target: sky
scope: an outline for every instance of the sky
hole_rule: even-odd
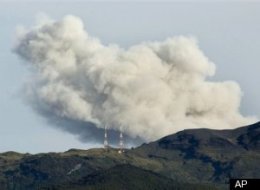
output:
[[[4,2],[0,1],[0,73],[0,152],[11,151],[36,153],[40,152],[63,151],[73,148],[88,148],[99,145],[80,142],[77,137],[48,125],[45,119],[33,112],[31,108],[21,100],[21,89],[30,74],[26,66],[12,51],[17,26],[22,26],[28,27],[33,26],[39,15],[45,14],[54,19],[60,19],[64,16],[70,14],[80,17],[83,21],[86,29],[91,36],[96,36],[105,44],[116,43],[125,48],[144,41],[151,41],[162,40],[173,36],[184,35],[196,37],[202,50],[209,59],[215,63],[217,68],[216,75],[210,79],[215,81],[234,80],[238,82],[243,92],[243,96],[240,110],[244,115],[260,117],[260,108],[258,104],[258,97],[260,97],[259,79],[260,63],[259,53],[260,49],[260,39],[259,35],[260,29],[260,3],[256,2],[189,2],[182,3],[174,2],[126,2],[122,3],[112,2],[82,2],[73,3],[69,1],[65,2],[46,2],[38,0],[37,2],[19,1]]]

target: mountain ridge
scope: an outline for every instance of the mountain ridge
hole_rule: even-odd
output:
[[[260,126],[260,122],[248,126],[227,130],[195,129],[184,130],[179,132],[162,138],[156,141],[142,145],[131,150],[127,150],[122,154],[118,154],[118,149],[111,148],[107,151],[104,149],[91,149],[87,150],[71,149],[65,152],[59,153],[23,154],[10,151],[4,153],[0,153],[0,185],[1,189],[23,190],[34,189],[83,189],[104,189],[104,184],[114,184],[116,189],[126,189],[134,186],[131,180],[138,182],[138,186],[134,189],[150,189],[146,180],[137,180],[146,175],[145,179],[159,182],[152,185],[158,189],[188,188],[201,189],[225,189],[228,184],[229,178],[260,178],[260,149],[259,145]],[[121,176],[125,177],[126,182],[121,180]],[[172,184],[176,184],[173,188]]]

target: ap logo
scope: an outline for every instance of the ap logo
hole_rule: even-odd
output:
[[[235,187],[233,188],[238,189],[245,188],[243,187],[247,185],[247,180],[236,180]]]
[[[230,190],[260,190],[260,180],[258,179],[230,179]]]

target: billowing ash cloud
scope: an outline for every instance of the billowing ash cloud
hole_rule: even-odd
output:
[[[206,81],[207,76],[213,76],[215,72],[215,66],[203,53],[199,48],[194,38],[181,36],[170,38],[161,42],[147,42],[135,45],[125,50],[114,44],[105,46],[96,38],[89,36],[84,29],[83,23],[79,18],[72,16],[67,16],[60,21],[49,21],[19,35],[15,49],[16,53],[32,65],[33,76],[25,89],[27,100],[35,110],[47,117],[49,121],[66,130],[80,136],[84,139],[95,138],[99,139],[100,129],[106,124],[115,131],[122,130],[129,136],[133,138],[140,138],[146,141],[153,140],[172,133],[188,128],[231,128],[251,123],[254,119],[243,117],[239,112],[241,93],[238,83],[232,81],[218,82]]]

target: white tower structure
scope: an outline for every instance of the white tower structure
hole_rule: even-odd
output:
[[[118,153],[120,154],[124,152],[124,143],[123,134],[121,130],[120,132],[119,139],[120,137],[119,144],[119,149]]]
[[[108,141],[107,128],[106,124],[104,130],[105,130],[104,133],[104,148],[107,149],[108,149],[109,146]]]

